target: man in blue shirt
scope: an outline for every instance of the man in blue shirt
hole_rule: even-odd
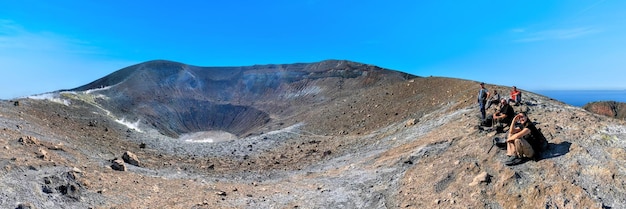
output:
[[[488,88],[487,90],[484,86],[485,85],[482,81],[480,84],[480,88],[481,87],[478,93],[478,98],[477,102],[479,103],[479,106],[481,114],[481,122],[484,121],[485,121],[486,113],[485,107],[487,100],[487,99],[489,96]]]

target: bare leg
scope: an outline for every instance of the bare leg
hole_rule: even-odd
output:
[[[509,156],[514,156],[516,155],[516,151],[514,141],[513,142],[509,142],[505,143],[507,144],[507,151],[506,155]]]

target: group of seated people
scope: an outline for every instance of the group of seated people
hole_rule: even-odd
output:
[[[516,88],[516,86],[513,86],[511,91],[510,94],[510,98],[505,101],[514,103],[514,106],[517,106],[521,104],[521,99],[522,95],[521,91]],[[487,94],[491,96],[487,102],[487,106],[486,109],[489,109],[492,105],[497,104],[499,104],[503,98],[501,98],[497,90],[496,91],[495,89],[493,94]]]
[[[508,100],[504,98],[500,98],[498,102],[499,103],[498,110],[492,115],[491,122],[491,126],[495,127],[497,131],[507,132],[506,145],[508,159],[504,163],[507,165],[516,165],[524,162],[528,159],[535,157],[535,152],[533,147],[538,146],[540,142],[533,137],[543,136],[540,131],[535,126],[524,112],[516,114],[514,109],[510,103],[517,105],[520,104],[521,94],[514,86],[511,94],[512,98]],[[488,108],[493,104],[490,100]],[[498,95],[497,91],[495,91],[493,96]],[[516,94],[512,92],[517,91]]]

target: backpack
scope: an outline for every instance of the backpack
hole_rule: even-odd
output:
[[[533,147],[533,149],[537,152],[541,153],[547,150],[548,146],[548,143],[546,138],[541,131],[541,128],[538,128],[538,136],[535,136],[535,140],[537,140],[537,142],[536,147]]]
[[[538,132],[535,137],[535,135],[527,135],[528,137],[527,139],[525,135],[525,138],[529,143],[532,147],[532,148],[535,153],[533,159],[533,160],[537,161],[541,159],[543,154],[548,148],[548,142],[546,138],[542,133],[540,128],[537,128]]]
[[[483,120],[481,122],[481,126],[486,127],[491,127],[493,124],[493,116],[490,115],[488,116]]]
[[[506,140],[507,139],[503,138],[495,137],[494,139],[493,137],[492,145],[490,149],[489,149],[487,153],[489,153],[494,146],[496,146],[501,150],[505,150],[507,149]]]

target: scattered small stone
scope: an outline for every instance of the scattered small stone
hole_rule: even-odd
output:
[[[227,194],[227,193],[223,191],[219,191],[214,194],[216,194],[220,196],[226,196]]]
[[[324,152],[323,155],[323,156],[327,156],[332,154],[332,151],[328,150]]]
[[[473,181],[468,185],[471,186],[475,186],[483,182],[489,183],[490,179],[491,176],[486,172],[482,172],[473,179]]]
[[[63,147],[62,146],[64,145],[60,144],[57,144],[59,145],[54,145],[54,146],[47,148],[53,150],[63,151]]]
[[[51,159],[49,154],[48,153],[44,148],[39,148],[38,152],[37,155],[38,153],[38,158],[39,158],[45,161],[49,161]]]
[[[78,173],[83,173],[81,172],[83,171],[78,168],[74,167],[70,170],[73,172]]]
[[[126,171],[126,167],[124,161],[120,159],[115,158],[112,162],[111,168],[114,170],[122,171]]]
[[[34,137],[30,136],[24,136],[26,137],[21,137],[17,140],[23,145],[38,145],[40,144],[39,140]]]
[[[20,203],[17,207],[16,209],[35,209],[35,207],[32,203],[26,202],[28,203]]]
[[[124,161],[125,162],[135,166],[140,166],[140,161],[139,161],[137,156],[133,153],[129,151],[127,151],[123,154],[122,158]]]
[[[405,123],[405,127],[412,126],[416,124],[416,119],[410,119]]]

